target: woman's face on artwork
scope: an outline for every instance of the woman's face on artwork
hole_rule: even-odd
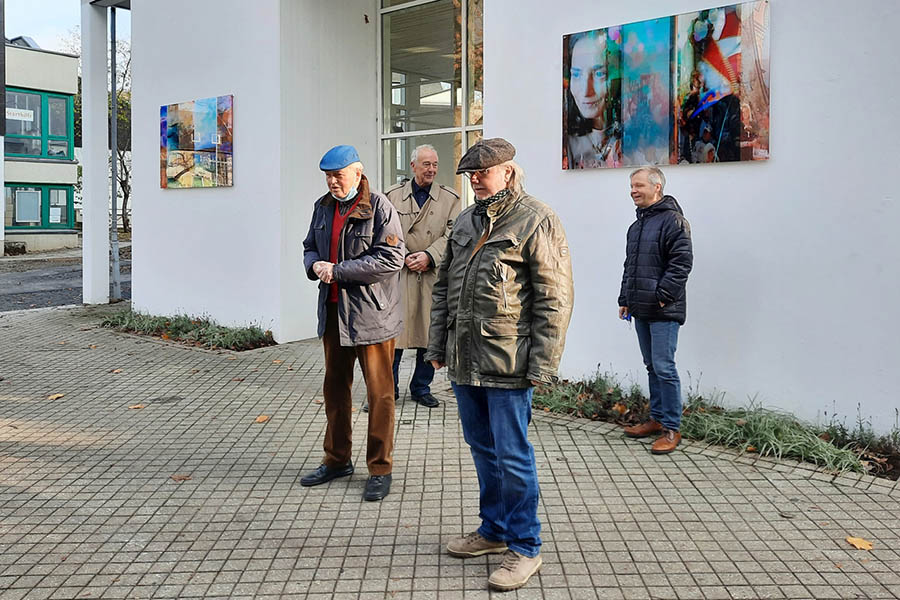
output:
[[[605,35],[585,36],[578,40],[572,49],[570,76],[570,90],[577,106],[583,118],[588,119],[602,118],[605,113],[607,102],[608,79],[607,42]]]

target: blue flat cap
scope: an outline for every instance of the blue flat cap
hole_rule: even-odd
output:
[[[325,171],[334,171],[342,169],[355,162],[360,161],[357,151],[353,146],[347,145],[338,145],[326,152],[320,161],[319,166],[320,170]]]

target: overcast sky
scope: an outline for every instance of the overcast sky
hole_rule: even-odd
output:
[[[61,42],[70,36],[70,31],[80,29],[80,0],[5,0],[6,37],[10,39],[17,36],[24,35],[33,38],[41,48],[52,50],[63,50]],[[117,14],[117,37],[121,39],[130,38],[130,11],[118,9]]]

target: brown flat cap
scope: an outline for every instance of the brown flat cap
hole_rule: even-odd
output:
[[[513,145],[503,138],[491,138],[478,141],[468,149],[459,162],[456,174],[481,170],[498,165],[513,159],[516,151]]]

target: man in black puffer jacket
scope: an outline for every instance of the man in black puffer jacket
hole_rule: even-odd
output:
[[[628,230],[624,271],[618,303],[620,318],[630,320],[633,316],[643,360],[649,374],[650,406],[651,418],[648,422],[626,428],[625,435],[631,437],[644,437],[655,434],[661,434],[651,447],[653,454],[667,454],[677,447],[681,438],[679,431],[682,408],[681,386],[674,359],[679,328],[686,319],[686,285],[693,261],[690,226],[675,198],[664,194],[665,176],[657,167],[642,167],[631,173],[631,196],[637,208],[637,219]]]

